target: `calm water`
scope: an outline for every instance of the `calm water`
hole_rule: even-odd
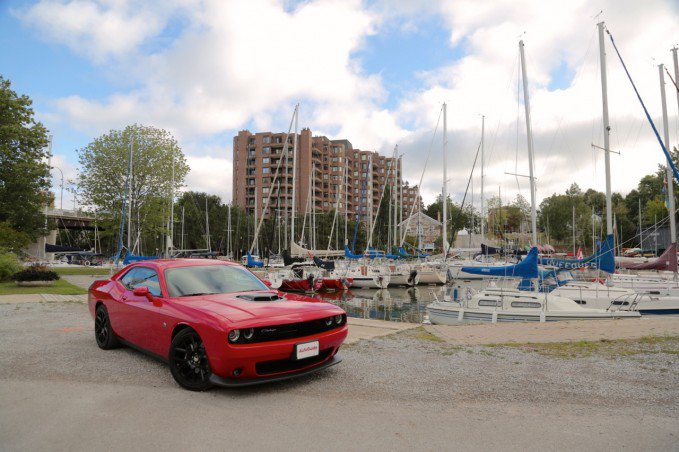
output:
[[[352,289],[342,292],[316,294],[314,298],[319,298],[342,307],[350,317],[413,323],[421,323],[426,313],[425,307],[437,298],[441,300],[446,290],[452,291],[453,287],[439,286],[417,286],[408,288],[391,288],[379,290],[363,289]],[[480,282],[468,282],[459,284],[461,292],[468,287],[478,290],[485,285]]]

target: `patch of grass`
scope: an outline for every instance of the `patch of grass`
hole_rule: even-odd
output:
[[[48,294],[71,295],[87,294],[87,290],[74,285],[62,279],[55,281],[54,286],[34,287],[23,287],[16,285],[14,281],[0,283],[0,295],[31,294]]]
[[[415,339],[432,342],[437,343],[444,343],[445,340],[427,331],[423,327],[419,327],[414,329],[412,335]]]
[[[642,354],[650,354],[663,353],[673,355],[679,354],[679,336],[646,336],[636,339],[614,340],[604,339],[600,341],[584,341],[549,343],[513,343],[487,344],[486,347],[508,347],[517,348],[527,352],[533,352],[541,355],[565,359],[591,356],[596,355],[610,358],[623,357]]]
[[[108,276],[110,274],[110,270],[108,268],[94,267],[53,267],[50,269],[54,271],[60,275],[88,275],[99,276],[104,275]]]

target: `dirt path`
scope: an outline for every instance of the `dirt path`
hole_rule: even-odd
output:
[[[509,323],[465,325],[453,326],[437,325],[425,326],[426,330],[452,345],[472,345],[514,343],[540,343],[578,341],[582,340],[591,341],[623,339],[633,339],[651,335],[656,336],[668,335],[673,336],[679,336],[679,316],[649,316],[638,319],[610,320],[592,320],[537,323]]]

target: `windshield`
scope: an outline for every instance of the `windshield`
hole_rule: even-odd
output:
[[[165,276],[167,288],[170,297],[176,297],[223,293],[231,293],[249,291],[268,290],[267,286],[249,271],[242,267],[222,265],[209,265],[205,266],[194,266],[173,268],[165,270]]]

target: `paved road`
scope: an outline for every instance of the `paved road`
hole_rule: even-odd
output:
[[[512,350],[489,356],[476,350],[446,350],[442,345],[408,337],[408,332],[345,347],[343,364],[308,378],[242,390],[217,390],[197,394],[180,389],[173,381],[165,365],[126,348],[106,352],[98,349],[92,336],[91,321],[84,305],[68,303],[28,303],[0,306],[0,449],[5,450],[208,450],[398,450],[505,449],[526,450],[563,449],[678,449],[676,363],[665,364],[666,356],[653,358],[672,372],[662,376],[657,369],[630,373],[627,363],[603,361],[554,361]]]

